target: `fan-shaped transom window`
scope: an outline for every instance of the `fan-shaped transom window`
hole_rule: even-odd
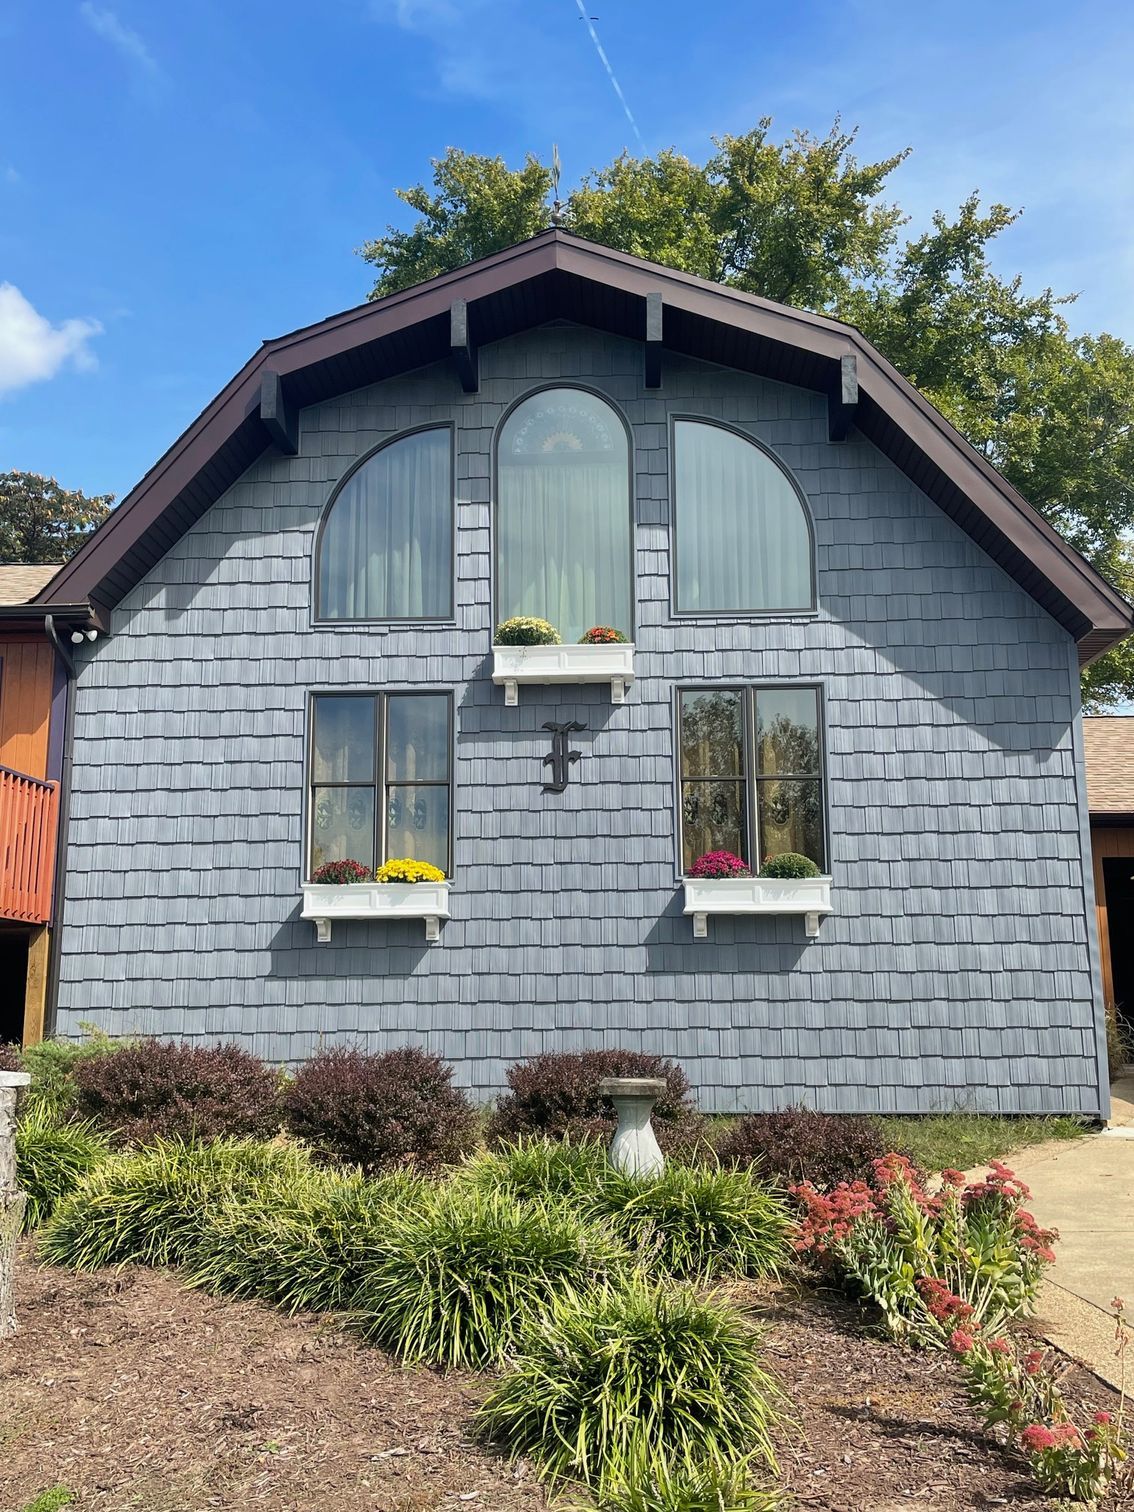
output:
[[[417,620],[447,618],[452,614],[452,574],[453,506],[451,429],[446,426],[412,432],[382,446],[351,473],[328,505],[319,540],[316,591],[316,618],[327,620]]]
[[[708,422],[677,420],[674,425],[676,608],[679,613],[755,614],[810,610],[815,602],[810,525],[806,508],[792,480],[780,463],[756,443],[727,428]]]
[[[604,625],[632,634],[632,555],[628,441],[625,427],[612,406],[586,390],[553,388],[530,395],[511,412],[501,430],[497,456],[497,620],[525,614],[550,620],[566,643],[577,641],[591,626]]]

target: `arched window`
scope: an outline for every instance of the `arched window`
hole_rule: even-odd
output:
[[[815,601],[809,516],[800,495],[783,466],[758,444],[718,424],[679,419],[674,426],[676,609],[685,613],[760,613],[811,610]]]
[[[316,586],[316,618],[326,620],[386,620],[447,618],[452,612],[453,499],[450,427],[444,426],[412,432],[384,445],[352,471],[333,497],[325,514],[317,549]]]
[[[613,408],[596,395],[578,389],[556,388],[539,391],[521,402],[508,416],[499,435],[497,459],[497,620],[523,614],[548,619],[567,643],[576,641],[592,626],[605,625],[632,635],[632,557],[628,442],[625,427]]]

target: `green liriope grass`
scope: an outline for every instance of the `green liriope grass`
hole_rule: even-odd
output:
[[[74,1494],[66,1486],[60,1485],[43,1492],[23,1508],[21,1512],[61,1512],[61,1509],[74,1505]]]
[[[432,1188],[424,1179],[400,1172],[371,1182],[360,1176],[313,1169],[296,1181],[253,1193],[228,1193],[210,1213],[195,1248],[190,1284],[218,1292],[270,1302],[286,1310],[342,1311],[353,1306],[360,1279],[375,1250],[382,1244],[391,1218],[423,1204]]]
[[[58,1123],[51,1104],[33,1101],[21,1115],[15,1133],[17,1179],[27,1198],[24,1219],[25,1231],[38,1228],[47,1221],[60,1201],[72,1192],[87,1174],[111,1154],[108,1139],[90,1122]]]
[[[781,1199],[752,1172],[706,1165],[690,1167],[670,1161],[659,1178],[628,1177],[612,1169],[601,1144],[591,1141],[575,1144],[529,1139],[498,1151],[477,1155],[463,1166],[460,1178],[481,1190],[502,1193],[520,1201],[564,1201],[590,1219],[603,1221],[652,1264],[678,1277],[708,1277],[733,1274],[759,1276],[776,1274],[789,1256],[790,1214]]]
[[[487,1192],[497,1192],[521,1201],[570,1199],[589,1211],[600,1206],[600,1190],[610,1170],[604,1146],[597,1141],[552,1141],[540,1138],[522,1138],[515,1143],[493,1151],[484,1151],[471,1158],[460,1170],[457,1178]]]
[[[220,1140],[200,1146],[175,1141],[164,1142],[139,1152],[114,1156],[93,1169],[70,1196],[63,1200],[39,1237],[39,1255],[47,1262],[82,1270],[129,1263],[160,1266],[190,1263],[213,1210],[227,1195],[253,1200],[258,1191],[276,1192],[303,1180],[311,1171],[310,1159],[297,1147],[238,1140]]]
[[[662,1175],[654,1179],[632,1178],[608,1169],[598,1196],[599,1208],[615,1232],[648,1263],[676,1277],[705,1279],[729,1275],[756,1277],[777,1275],[790,1256],[791,1217],[782,1199],[747,1171],[715,1167],[690,1167],[669,1163]]]
[[[767,1468],[753,1466],[750,1460],[726,1463],[712,1460],[700,1467],[671,1470],[662,1463],[629,1472],[629,1478],[614,1477],[599,1503],[604,1512],[776,1512],[783,1504],[779,1494],[767,1486]],[[582,1507],[570,1512],[586,1512]]]
[[[479,1432],[513,1457],[529,1455],[552,1484],[575,1479],[597,1492],[600,1500],[622,1507],[628,1494],[638,1497],[637,1508],[698,1507],[693,1497],[698,1477],[708,1495],[733,1467],[755,1464],[775,1471],[772,1431],[781,1399],[777,1386],[759,1365],[754,1332],[731,1307],[686,1287],[652,1283],[639,1273],[583,1292],[562,1292],[520,1336],[510,1370],[495,1384],[476,1415]],[[676,1500],[683,1483],[687,1501]]]
[[[363,1335],[411,1362],[427,1362],[445,1367],[481,1367],[498,1363],[508,1353],[523,1326],[537,1322],[554,1297],[584,1292],[595,1277],[628,1262],[623,1251],[607,1232],[591,1225],[563,1204],[518,1203],[500,1192],[485,1192],[457,1182],[433,1190],[425,1202],[390,1214],[383,1233],[361,1275],[351,1322]]]

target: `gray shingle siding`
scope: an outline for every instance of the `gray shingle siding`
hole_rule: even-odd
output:
[[[120,604],[110,638],[80,650],[58,1029],[240,1038],[269,1059],[295,1061],[334,1038],[382,1048],[417,1040],[455,1062],[458,1081],[489,1097],[512,1060],[544,1050],[627,1044],[677,1057],[707,1106],[724,1112],[804,1101],[825,1109],[1105,1112],[1091,881],[1076,742],[1077,676],[1070,637],[866,441],[829,445],[823,396],[669,356],[660,393],[643,390],[640,346],[573,327],[532,331],[481,352],[481,393],[465,396],[448,368],[429,368],[304,411],[299,457],[265,454]],[[524,689],[512,710],[491,682],[491,448],[504,409],[536,383],[574,379],[606,392],[628,417],[635,439],[638,679],[621,707],[604,688]],[[833,914],[809,942],[799,918],[713,918],[708,941],[694,943],[677,879],[673,705],[676,684],[727,679],[818,681],[825,692]],[[420,922],[337,924],[327,946],[299,919],[307,698],[311,689],[429,685],[454,688],[457,717],[453,918],[428,946]],[[701,413],[741,426],[776,450],[806,491],[816,523],[819,613],[769,621],[673,622],[670,607],[668,416]],[[363,452],[401,428],[444,419],[458,427],[456,612],[454,626],[313,628],[311,620],[312,538],[333,484]],[[568,791],[541,795],[546,719],[586,720]]]

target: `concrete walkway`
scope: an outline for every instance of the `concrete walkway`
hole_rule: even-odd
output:
[[[1112,1119],[1106,1130],[1072,1141],[1056,1141],[1025,1149],[1006,1157],[1006,1162],[1032,1190],[1030,1209],[1042,1226],[1058,1228],[1057,1260],[1041,1293],[1037,1325],[1044,1336],[1115,1386],[1120,1385],[1110,1304],[1113,1297],[1123,1297],[1134,1319],[1134,1075],[1127,1075],[1112,1086]]]

